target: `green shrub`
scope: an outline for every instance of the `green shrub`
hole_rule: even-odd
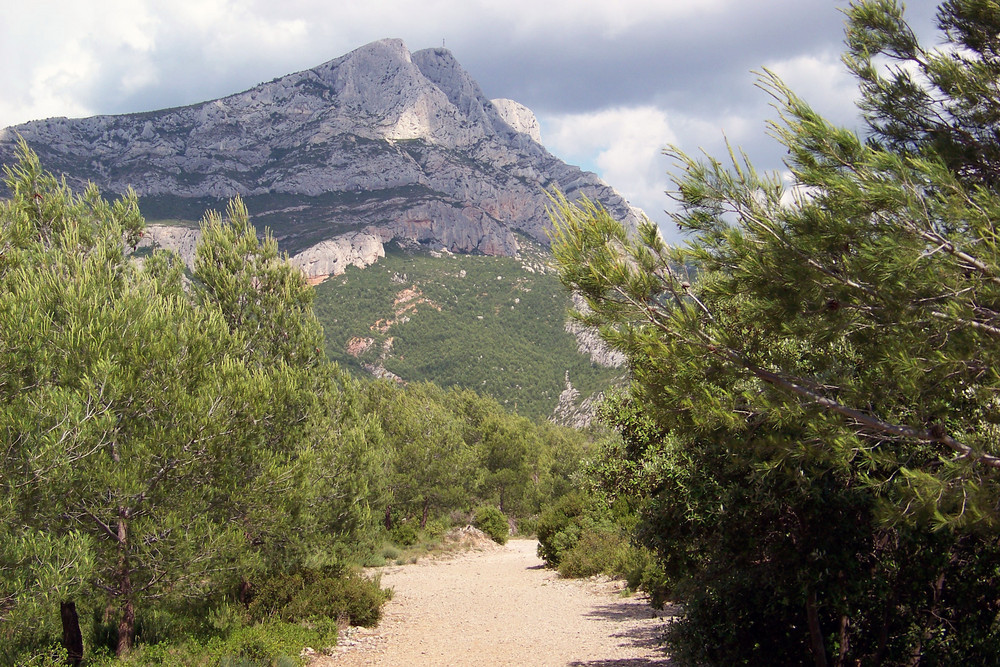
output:
[[[22,655],[13,663],[25,667],[64,667],[67,663],[67,652],[59,643],[45,648],[34,650]]]
[[[301,665],[302,661],[297,657],[304,647],[324,648],[336,644],[336,633],[324,635],[305,625],[296,623],[271,622],[242,628],[235,632],[217,649],[220,654],[220,667],[284,667],[284,665]]]
[[[368,568],[381,567],[387,564],[386,558],[379,553],[369,553],[360,559],[359,565],[364,568]]]
[[[517,520],[517,535],[528,537],[535,535],[537,531],[537,517],[524,517]]]
[[[452,527],[452,523],[444,518],[439,518],[428,521],[425,526],[424,531],[429,538],[434,539],[439,539]]]
[[[238,627],[226,636],[217,636],[202,644],[191,638],[170,643],[138,645],[127,658],[117,659],[106,649],[88,658],[87,667],[142,667],[187,665],[203,667],[296,667],[304,663],[298,656],[306,645],[319,651],[334,646],[337,640],[337,622],[333,619],[316,619],[302,622],[286,622],[271,620],[251,626]],[[48,663],[39,663],[38,667],[48,667]]]
[[[629,548],[628,540],[616,530],[602,530],[596,531],[584,532],[573,546],[563,552],[559,565],[559,572],[568,577],[587,577],[599,574],[617,575],[619,567],[624,561],[625,555]]]
[[[395,561],[401,554],[401,550],[393,545],[386,545],[381,550],[379,554],[384,561]]]
[[[244,626],[245,622],[245,611],[240,604],[226,602],[218,606],[209,610],[207,617],[207,624],[213,631],[223,636],[227,636],[236,630]]]
[[[580,537],[583,518],[594,504],[594,500],[590,495],[580,491],[573,491],[564,496],[543,511],[536,524],[536,533],[539,541],[538,554],[550,567],[558,567],[564,553],[575,546]]]
[[[493,506],[482,506],[476,510],[474,520],[474,526],[485,533],[499,544],[505,544],[509,535],[509,525],[507,519],[499,509]]]
[[[391,596],[391,590],[381,588],[377,578],[373,580],[356,573],[336,575],[325,571],[303,570],[292,574],[273,577],[262,586],[248,607],[248,616],[254,621],[276,618],[285,621],[300,621],[324,618],[343,619],[353,625],[372,627],[381,619],[382,606]]]
[[[405,547],[409,547],[416,543],[419,538],[417,529],[412,522],[403,522],[396,525],[391,532],[390,535],[393,541],[400,546]]]
[[[187,665],[218,665],[222,654],[220,649],[214,650],[193,640],[180,642],[136,646],[126,659],[118,659],[109,651],[105,651],[104,655],[98,658],[91,657],[86,663],[90,667],[116,667],[123,664],[132,667]],[[221,646],[221,639],[216,639],[216,647]]]

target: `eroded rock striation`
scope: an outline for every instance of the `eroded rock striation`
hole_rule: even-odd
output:
[[[625,200],[593,174],[561,162],[541,146],[537,120],[527,108],[508,100],[490,101],[448,50],[437,48],[410,53],[400,39],[383,39],[309,70],[291,74],[224,98],[185,107],[136,114],[37,120],[0,131],[0,162],[11,162],[17,135],[23,136],[48,169],[65,174],[72,186],[93,180],[107,193],[120,193],[132,186],[140,196],[142,209],[150,221],[198,220],[208,208],[223,209],[227,198],[243,196],[257,227],[270,227],[282,248],[312,277],[335,273],[345,264],[370,262],[381,253],[372,244],[393,240],[414,241],[454,252],[516,255],[516,230],[547,245],[546,190],[557,188],[572,199],[583,195],[602,203],[617,217],[634,225],[637,216]]]

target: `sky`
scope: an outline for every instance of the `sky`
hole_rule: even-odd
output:
[[[196,103],[235,93],[285,74],[311,68],[380,38],[401,37],[411,51],[445,45],[491,98],[513,98],[533,110],[540,121],[543,144],[557,157],[596,173],[661,225],[668,240],[678,239],[667,214],[670,163],[661,150],[671,144],[686,152],[724,156],[727,142],[744,150],[760,169],[782,170],[782,151],[767,134],[766,120],[777,117],[769,97],[755,86],[755,71],[773,70],[817,110],[843,126],[860,127],[855,108],[856,86],[841,63],[846,0],[413,0],[280,0],[0,0],[3,18],[0,29],[0,127],[47,117],[141,112]],[[908,21],[928,47],[938,40],[933,21],[936,1],[912,0],[906,3]]]

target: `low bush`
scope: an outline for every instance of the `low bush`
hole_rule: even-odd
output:
[[[626,558],[626,553],[630,548],[627,538],[615,530],[599,530],[601,531],[584,532],[572,547],[563,552],[558,568],[560,573],[568,577],[582,578],[600,574],[617,575]]]
[[[591,528],[595,523],[596,506],[591,495],[580,491],[573,491],[564,496],[543,511],[536,524],[536,531],[539,542],[538,555],[551,567],[558,567],[564,555],[578,543],[584,527]]]
[[[447,518],[439,518],[428,521],[425,526],[424,531],[429,538],[436,540],[444,536],[453,525]]]
[[[50,646],[29,651],[26,652],[17,657],[16,661],[10,664],[16,664],[22,667],[64,667],[68,663],[67,652],[60,644],[54,644]]]
[[[402,547],[407,547],[411,546],[417,542],[419,538],[419,534],[417,529],[411,521],[398,523],[393,529],[390,534],[391,539],[398,545]]]
[[[306,663],[299,656],[305,646],[321,651],[337,645],[338,625],[334,619],[322,619],[300,622],[285,622],[273,619],[255,625],[235,627],[231,632],[200,642],[192,638],[179,641],[139,645],[125,658],[119,659],[106,649],[95,653],[85,662],[90,667],[143,667],[187,665],[201,667],[297,667]],[[49,663],[37,663],[37,667],[49,667]]]
[[[527,537],[534,536],[537,531],[537,517],[524,517],[517,520],[517,534],[520,536]]]
[[[210,653],[219,656],[219,667],[290,667],[303,664],[302,660],[298,657],[302,649],[307,646],[321,650],[335,645],[337,638],[336,624],[328,624],[317,627],[307,623],[292,623],[273,621],[239,629],[221,643],[216,643],[209,648]]]
[[[371,627],[377,624],[381,617],[383,604],[391,597],[391,591],[380,587],[379,578],[371,579],[356,573],[350,573],[337,575],[321,570],[304,570],[292,574],[273,577],[261,587],[248,607],[248,615],[251,621],[260,621],[273,618],[291,622],[327,618],[338,620],[342,619],[352,625]]]
[[[474,526],[485,533],[492,539],[499,544],[505,544],[509,535],[509,527],[508,520],[500,510],[493,506],[482,506],[476,510],[473,522]]]
[[[654,606],[662,607],[669,591],[665,572],[650,549],[633,544],[631,537],[636,517],[635,512],[622,503],[609,506],[593,495],[580,491],[574,491],[561,498],[542,513],[537,522],[538,554],[549,567],[555,567],[566,577],[585,577],[600,574],[624,578],[631,589],[648,593]]]
[[[383,561],[393,561],[400,557],[401,553],[402,553],[400,549],[394,545],[385,545],[379,553]]]

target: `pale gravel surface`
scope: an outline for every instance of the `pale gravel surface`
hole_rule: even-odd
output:
[[[542,568],[534,540],[512,540],[504,547],[437,559],[424,559],[416,564],[384,568],[381,585],[392,587],[396,594],[387,605],[382,623],[374,629],[351,628],[344,634],[334,656],[314,660],[311,667],[398,666],[490,666],[509,665],[623,667],[656,666],[667,667],[671,664],[658,644],[670,614],[653,610],[642,597],[620,597],[621,582],[563,580],[555,572]]]

